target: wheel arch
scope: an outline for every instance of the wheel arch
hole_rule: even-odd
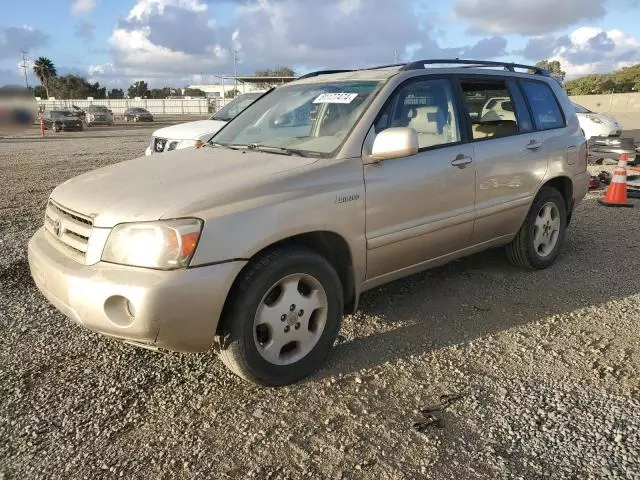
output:
[[[573,196],[573,183],[571,179],[567,176],[559,176],[550,179],[541,185],[539,190],[546,186],[547,187],[551,187],[559,191],[563,197],[565,201],[566,210],[567,214],[567,220],[569,221],[572,214],[574,201]]]
[[[284,238],[272,243],[256,252],[237,275],[227,296],[223,310],[223,315],[236,290],[237,284],[245,271],[255,258],[273,250],[295,246],[308,248],[322,256],[333,266],[340,280],[344,296],[344,313],[352,313],[356,310],[358,301],[356,290],[353,255],[346,239],[340,234],[330,231],[320,230],[298,234]],[[217,334],[221,333],[222,322],[218,322]]]

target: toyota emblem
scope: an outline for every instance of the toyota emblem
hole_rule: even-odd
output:
[[[54,235],[58,237],[61,237],[63,232],[61,221],[58,219],[54,221],[53,227]]]

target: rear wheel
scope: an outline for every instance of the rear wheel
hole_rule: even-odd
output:
[[[559,191],[551,187],[543,187],[540,191],[529,211],[524,223],[515,238],[506,248],[507,254],[511,263],[517,266],[536,269],[546,268],[553,264],[557,257],[565,238],[567,219],[566,203]]]
[[[239,376],[253,383],[265,386],[279,386],[293,383],[310,374],[324,361],[330,350],[340,329],[343,309],[343,297],[341,283],[335,271],[326,259],[312,251],[300,248],[291,248],[284,250],[276,250],[261,256],[252,262],[241,275],[225,312],[222,325],[222,342],[220,356],[226,366]]]

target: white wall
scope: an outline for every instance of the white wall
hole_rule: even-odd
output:
[[[80,108],[85,108],[91,105],[101,105],[105,106],[113,111],[114,115],[122,115],[127,108],[138,107],[144,108],[154,115],[207,115],[209,112],[209,100],[204,98],[193,98],[189,99],[143,99],[137,100],[133,99],[87,100],[39,100],[38,105],[44,105],[47,110],[54,108],[70,108],[72,104]]]
[[[613,116],[622,123],[623,127],[627,130],[634,129],[640,129],[640,92],[632,93],[619,93],[595,95],[578,95],[570,97],[572,101],[598,113],[609,114]]]

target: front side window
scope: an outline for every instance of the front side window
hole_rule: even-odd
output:
[[[517,109],[506,81],[501,79],[472,79],[460,81],[471,123],[473,140],[481,140],[487,138],[493,138],[511,136],[527,130],[519,125],[520,112],[516,113]]]
[[[522,84],[525,95],[529,102],[533,115],[536,128],[540,130],[544,130],[565,127],[565,122],[557,100],[550,87],[544,82],[528,80],[523,80]]]
[[[235,148],[242,147],[301,154],[315,154],[319,156],[328,156],[339,148],[375,94],[383,84],[378,81],[344,81],[340,82],[300,84],[280,87],[253,103],[243,112],[212,138],[212,142]]]
[[[385,107],[375,124],[376,134],[387,128],[398,127],[410,127],[416,132],[420,149],[456,143],[461,140],[459,125],[456,112],[453,91],[449,81],[441,79],[415,81],[400,87]]]

